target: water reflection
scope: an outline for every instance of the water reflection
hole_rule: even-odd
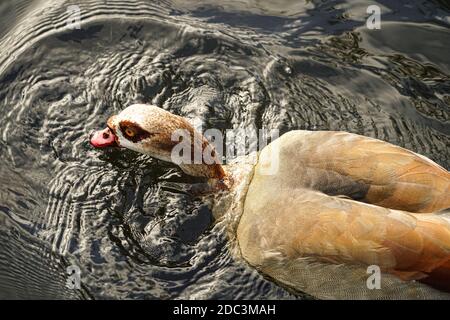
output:
[[[294,129],[344,130],[382,139],[418,152],[449,168],[450,153],[449,98],[448,18],[449,7],[442,1],[378,1],[383,13],[381,30],[374,31],[365,29],[366,5],[363,1],[226,1],[219,4],[209,1],[163,1],[159,3],[142,1],[93,1],[81,4],[81,30],[66,28],[68,1],[5,1],[0,6],[1,21],[0,84],[0,235],[3,245],[0,252],[0,290],[4,298],[258,298],[305,298],[303,294],[290,292],[266,279],[230,255],[224,224],[215,224],[205,203],[184,193],[182,186],[196,181],[172,165],[124,150],[96,151],[89,146],[87,138],[92,130],[103,126],[106,118],[132,103],[143,102],[152,103],[186,117],[200,119],[205,128],[276,128],[283,132]],[[65,268],[73,262],[81,267],[83,290],[74,292],[65,288]],[[38,291],[45,284],[46,291]]]

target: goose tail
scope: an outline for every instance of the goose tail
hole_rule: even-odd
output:
[[[421,282],[431,286],[439,290],[450,292],[450,257],[448,260],[436,268],[430,273],[429,273],[427,277],[419,281],[421,281]]]
[[[450,209],[446,209],[438,212],[431,216],[421,215],[421,220],[419,224],[419,228],[427,232],[428,235],[426,243],[428,244],[429,253],[428,257],[435,255],[441,250],[440,254],[443,259],[428,272],[426,277],[420,280],[422,282],[442,291],[450,292],[450,213]],[[431,223],[434,222],[438,222],[437,219],[441,220],[441,223]],[[440,250],[436,250],[439,246]]]

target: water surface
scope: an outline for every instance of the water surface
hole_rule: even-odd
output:
[[[184,298],[193,299],[303,299],[305,295],[278,286],[229,254],[224,224],[214,224],[211,213],[205,203],[186,194],[176,187],[194,181],[173,165],[125,150],[94,150],[88,143],[89,133],[104,126],[106,118],[133,103],[151,103],[192,119],[200,119],[204,128],[247,128],[330,130],[343,130],[382,139],[425,155],[448,169],[450,165],[450,29],[450,6],[444,1],[372,1],[383,9],[381,30],[368,30],[365,25],[367,3],[363,1],[254,0],[250,1],[130,1],[94,0],[81,2],[81,30],[67,28],[68,8],[73,1],[9,0],[0,4],[0,197],[0,298],[89,299],[129,298],[152,299]],[[71,290],[66,287],[66,268],[70,265],[80,266],[82,274],[82,290]]]

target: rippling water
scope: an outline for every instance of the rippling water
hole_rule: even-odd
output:
[[[143,102],[152,103],[189,118],[201,119],[204,127],[221,128],[255,127],[278,128],[283,132],[294,129],[344,130],[382,139],[425,155],[448,169],[450,165],[450,54],[450,6],[443,1],[370,1],[382,8],[381,30],[370,30],[365,27],[367,2],[363,1],[266,0],[238,1],[134,1],[100,0],[80,1],[81,30],[67,28],[68,8],[74,1],[8,0],[0,3],[0,201],[0,298],[147,298],[256,298],[299,299],[307,296],[278,287],[229,253],[223,224],[215,224],[207,205],[182,192],[181,186],[193,181],[174,166],[130,151],[116,150],[100,151],[92,149],[88,142],[89,133],[103,126],[108,116],[133,103]],[[66,289],[66,268],[69,264],[81,267],[82,290]]]

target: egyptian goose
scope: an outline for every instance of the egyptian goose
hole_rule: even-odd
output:
[[[235,214],[240,218],[234,230],[241,256],[251,265],[278,282],[321,298],[380,298],[399,297],[412,298],[441,297],[450,298],[447,294],[429,287],[450,291],[450,215],[444,210],[450,207],[450,173],[430,159],[400,147],[379,140],[345,132],[296,130],[286,133],[259,152],[256,163],[243,173],[236,174],[235,166],[221,165],[213,147],[186,119],[152,105],[136,104],[109,118],[107,128],[92,135],[90,141],[94,147],[120,146],[166,161],[172,161],[172,150],[179,142],[172,139],[173,132],[179,129],[189,133],[192,146],[208,149],[214,160],[207,163],[177,163],[186,174],[207,178],[220,198],[240,187],[239,205],[234,205]],[[378,266],[383,273],[385,290],[373,290],[366,288],[367,266]],[[263,174],[261,158],[268,158],[276,149],[279,169],[273,174]]]

